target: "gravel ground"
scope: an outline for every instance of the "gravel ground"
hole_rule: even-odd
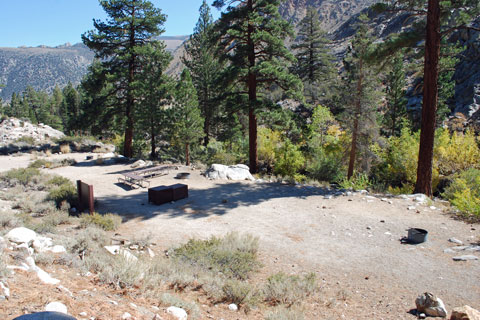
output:
[[[480,258],[480,252],[444,253],[445,248],[457,246],[447,240],[454,236],[466,245],[478,244],[480,240],[480,226],[452,219],[443,203],[431,202],[421,204],[409,198],[353,193],[348,195],[317,187],[284,185],[279,183],[253,182],[211,181],[201,176],[200,171],[182,167],[165,176],[152,179],[151,186],[185,183],[189,187],[189,198],[159,206],[147,203],[147,189],[131,189],[117,182],[123,171],[132,169],[122,164],[96,166],[93,161],[84,161],[86,154],[72,154],[53,157],[74,157],[80,162],[75,166],[48,170],[74,180],[79,179],[93,185],[98,211],[118,213],[125,219],[118,232],[125,237],[138,238],[150,234],[160,248],[167,248],[193,237],[207,238],[213,235],[220,236],[232,231],[252,234],[260,238],[260,256],[269,273],[280,270],[290,273],[316,272],[320,279],[321,291],[320,299],[306,306],[308,318],[341,319],[414,319],[409,310],[415,308],[415,298],[421,293],[428,291],[440,296],[449,309],[467,304],[480,310],[480,261],[454,262],[452,256],[472,253]],[[417,245],[402,244],[400,240],[410,227],[423,228],[429,231],[427,242]],[[28,155],[17,157],[0,157],[0,170],[25,165],[30,159]],[[189,180],[178,180],[173,177],[179,172],[191,172]]]

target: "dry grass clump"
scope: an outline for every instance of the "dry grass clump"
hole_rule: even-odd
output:
[[[61,145],[60,146],[60,152],[64,153],[62,154],[67,154],[71,152],[71,149],[69,144],[63,144]]]
[[[9,230],[22,225],[22,223],[18,216],[14,213],[10,211],[3,211],[1,212],[0,213],[0,228],[4,230],[7,229]]]
[[[91,214],[82,214],[80,217],[80,227],[85,228],[91,225],[94,225],[101,228],[106,231],[112,231],[117,229],[120,225],[123,219],[118,215],[110,213],[104,214],[100,214],[95,212]]]
[[[278,306],[280,307],[276,307],[273,311],[271,311],[266,315],[265,320],[304,320],[305,318],[303,311],[299,309],[295,308],[286,308],[282,306]]]
[[[73,165],[77,163],[76,160],[69,158],[65,158],[67,159],[57,160],[52,160],[38,159],[29,164],[30,169],[31,168],[45,168],[52,169],[60,167],[64,167]]]
[[[5,262],[5,257],[3,251],[0,251],[0,278],[6,277],[7,276],[11,274],[11,272],[7,267],[6,260]]]
[[[286,275],[283,271],[268,278],[263,291],[265,300],[273,305],[283,304],[289,306],[299,303],[314,292],[316,288],[316,275],[312,273],[307,274],[302,277],[295,275]]]

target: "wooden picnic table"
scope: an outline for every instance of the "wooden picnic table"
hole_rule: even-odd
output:
[[[133,188],[134,186],[138,186],[142,188],[150,187],[150,182],[148,179],[155,177],[159,175],[165,175],[169,173],[171,166],[166,166],[158,166],[141,169],[122,173],[123,177],[118,178],[118,182],[126,184]]]

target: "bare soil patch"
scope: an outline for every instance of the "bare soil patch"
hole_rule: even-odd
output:
[[[314,271],[320,280],[320,292],[303,305],[309,319],[415,319],[408,311],[415,307],[414,301],[419,294],[428,291],[438,295],[445,303],[448,310],[467,304],[480,310],[480,261],[454,262],[450,253],[444,253],[444,249],[455,246],[447,240],[453,237],[462,240],[466,245],[480,241],[480,225],[454,220],[442,203],[416,204],[413,200],[394,197],[382,200],[386,196],[361,194],[341,195],[332,190],[306,186],[251,182],[211,181],[200,175],[200,171],[182,167],[168,175],[151,179],[151,186],[185,183],[189,189],[189,198],[159,206],[148,203],[146,188],[132,189],[117,182],[121,173],[132,168],[122,164],[96,166],[94,161],[85,161],[86,154],[53,155],[53,157],[75,157],[78,165],[47,170],[75,181],[79,179],[93,185],[98,211],[102,213],[110,212],[120,214],[125,221],[117,232],[127,238],[138,238],[151,234],[159,252],[193,237],[204,239],[213,235],[222,236],[231,231],[251,234],[260,238],[260,256],[264,267],[254,280],[263,279],[277,271],[299,274]],[[203,314],[225,319],[262,319],[257,310],[247,315],[209,306],[202,309]],[[412,226],[428,230],[428,241],[418,245],[401,244],[400,240]],[[0,157],[1,171],[17,166],[24,167],[30,156],[24,155],[19,157]],[[174,179],[177,172],[191,172],[190,179],[182,180]],[[416,210],[407,210],[415,204]]]

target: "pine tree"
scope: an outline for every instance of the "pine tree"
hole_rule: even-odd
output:
[[[200,15],[193,34],[185,44],[185,56],[181,59],[185,65],[189,70],[195,87],[197,92],[199,104],[204,120],[204,142],[205,146],[209,144],[209,139],[216,126],[215,120],[219,111],[220,97],[222,91],[222,84],[219,78],[223,66],[215,55],[215,49],[213,35],[213,20],[208,3],[204,0],[199,10]]]
[[[386,79],[386,111],[384,115],[384,125],[386,134],[390,136],[398,136],[401,132],[402,127],[406,117],[406,106],[407,100],[405,96],[406,92],[406,76],[403,65],[404,61],[403,56],[400,52],[395,55],[391,61],[391,69]]]
[[[71,134],[75,132],[80,129],[80,125],[79,121],[80,115],[80,96],[77,90],[73,86],[71,82],[68,82],[67,86],[64,87],[62,91],[64,98],[62,102],[60,115],[61,116],[65,134]]]
[[[461,29],[469,29],[471,21],[480,14],[480,4],[478,0],[449,1],[431,0],[401,0],[390,3],[382,3],[376,6],[382,10],[402,11],[413,12],[417,16],[426,16],[426,22],[416,24],[417,28],[413,28],[390,41],[384,47],[384,51],[388,53],[396,50],[400,47],[411,46],[418,42],[418,38],[425,34],[425,50],[423,80],[424,81],[420,140],[419,156],[417,170],[417,179],[414,192],[432,196],[432,182],[433,152],[439,93],[438,87],[439,71],[440,49],[442,38],[448,37],[453,31]]]
[[[327,100],[332,94],[333,83],[335,79],[334,57],[329,52],[328,46],[329,42],[324,31],[320,28],[320,20],[319,15],[316,9],[308,6],[306,15],[298,24],[299,31],[297,36],[296,43],[292,45],[292,49],[296,50],[296,55],[297,62],[294,69],[296,74],[304,81],[305,96],[310,97],[309,101],[315,104],[321,103],[325,104]]]
[[[239,100],[246,97],[249,119],[249,159],[250,171],[253,173],[257,172],[257,112],[262,106],[261,88],[266,88],[274,84],[286,91],[287,94],[298,94],[301,89],[301,83],[296,76],[288,72],[288,65],[296,60],[284,44],[285,37],[293,35],[293,30],[290,24],[282,19],[278,11],[280,0],[215,0],[213,4],[216,8],[221,8],[228,4],[226,11],[222,15],[216,26],[220,36],[219,44],[222,51],[223,58],[229,60],[230,64],[225,73],[228,77],[229,82],[238,84],[235,94],[240,95]]]
[[[170,54],[166,52],[166,45],[162,42],[156,42],[142,48],[142,63],[143,67],[141,74],[143,81],[139,83],[139,89],[143,98],[140,103],[140,107],[136,109],[136,117],[140,130],[142,133],[141,139],[146,138],[150,139],[151,153],[151,159],[157,159],[157,140],[162,133],[165,138],[168,130],[164,129],[170,127],[167,107],[173,99],[172,94],[174,90],[174,85],[173,80],[164,73],[172,58]]]
[[[100,59],[104,69],[108,74],[106,80],[111,83],[115,83],[116,90],[111,93],[116,98],[117,113],[123,113],[125,118],[125,133],[124,156],[132,157],[133,152],[134,114],[140,98],[135,90],[136,82],[142,80],[138,77],[141,66],[140,48],[153,41],[152,38],[159,35],[163,32],[162,26],[166,19],[159,9],[155,8],[149,0],[103,0],[99,2],[109,17],[106,22],[94,20],[94,26],[96,30],[92,30],[82,35],[83,43],[94,51],[96,58]]]
[[[344,65],[346,73],[345,81],[346,109],[344,114],[351,132],[352,136],[347,177],[349,180],[353,175],[358,154],[363,154],[363,163],[362,167],[366,168],[369,164],[367,151],[372,139],[376,133],[377,127],[377,118],[376,105],[378,102],[376,90],[378,87],[377,79],[367,61],[369,55],[373,49],[373,41],[369,34],[367,22],[368,18],[364,15],[359,16],[359,23],[354,37],[344,60]]]
[[[178,143],[184,145],[186,166],[190,165],[190,146],[194,143],[199,141],[202,137],[202,126],[203,120],[198,106],[198,102],[195,87],[193,86],[192,79],[188,70],[189,69],[184,69],[178,82],[175,89],[174,118],[174,135]]]

